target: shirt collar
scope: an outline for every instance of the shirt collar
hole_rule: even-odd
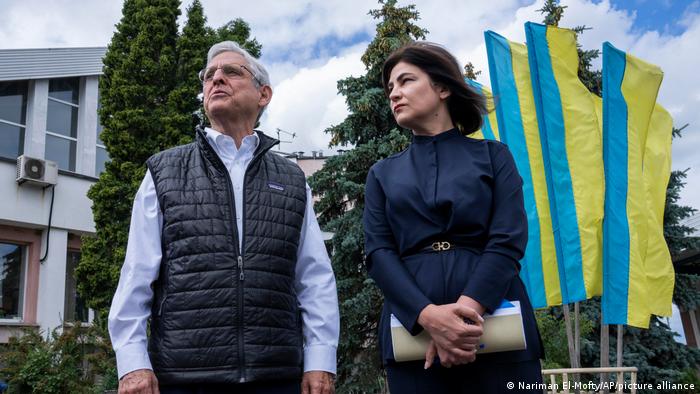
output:
[[[233,138],[216,130],[209,127],[205,127],[206,136],[210,143],[215,149],[220,156],[232,157],[239,153],[248,152],[254,152],[257,148],[260,142],[260,138],[256,132],[243,138],[240,148],[236,148],[235,142]]]

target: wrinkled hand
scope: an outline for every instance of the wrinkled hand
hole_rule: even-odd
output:
[[[334,380],[334,375],[328,372],[322,371],[308,371],[303,374],[302,385],[302,394],[331,394],[335,393]]]
[[[431,336],[432,342],[427,351],[425,367],[427,368],[431,365],[436,353],[439,357],[441,365],[448,367],[474,362],[480,337],[483,332],[483,319],[473,308],[455,303],[443,305],[430,305],[422,310],[417,321]],[[471,320],[473,324],[465,323],[465,319]]]
[[[157,379],[152,370],[146,369],[140,369],[131,372],[123,376],[119,381],[118,394],[160,394]]]

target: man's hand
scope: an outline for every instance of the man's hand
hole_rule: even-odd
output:
[[[435,353],[439,355],[441,365],[447,367],[474,362],[476,355],[476,350],[482,331],[483,318],[472,308],[458,303],[437,306],[432,304],[423,309],[419,317],[418,322],[430,335],[435,345],[429,346],[426,356],[426,368],[430,366]],[[470,320],[473,324],[466,323],[465,319]]]
[[[331,394],[335,393],[334,380],[334,375],[328,372],[322,371],[308,371],[303,374],[303,376],[301,388],[302,394]]]
[[[119,380],[118,394],[160,394],[157,379],[152,370],[148,369],[139,369],[126,374]]]

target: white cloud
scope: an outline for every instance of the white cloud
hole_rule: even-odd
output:
[[[365,72],[364,66],[359,59],[366,44],[349,49],[338,57],[333,57],[321,66],[313,68],[302,68],[292,76],[274,86],[273,98],[261,122],[261,129],[276,137],[275,131],[278,127],[288,132],[297,133],[292,143],[282,143],[280,149],[287,152],[304,151],[308,154],[313,150],[328,150],[330,135],[324,133],[325,129],[331,125],[341,123],[348,113],[344,97],[337,95],[337,81],[352,75],[359,76]],[[281,135],[281,140],[289,140],[289,136]]]
[[[290,61],[300,65],[315,61],[314,54],[311,50],[321,39],[331,37],[342,39],[348,39],[362,32],[372,35],[374,31],[374,23],[367,13],[369,9],[377,8],[378,3],[373,0],[339,1],[326,1],[318,0],[292,1],[258,0],[254,2],[239,0],[230,1],[214,0],[201,0],[210,25],[219,26],[235,18],[242,18],[253,27],[252,33],[263,45],[263,57],[277,58],[281,54],[289,54]]]
[[[111,38],[114,27],[121,17],[121,1],[81,1],[59,0],[49,2],[38,0],[25,0],[23,1],[3,1],[0,16],[0,48],[70,47],[83,46],[106,46]]]

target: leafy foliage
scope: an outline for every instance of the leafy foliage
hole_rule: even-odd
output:
[[[102,393],[106,389],[116,388],[116,372],[113,361],[114,356],[105,332],[101,331],[99,325],[84,327],[77,323],[66,327],[61,332],[54,330],[46,340],[36,331],[27,329],[21,337],[11,337],[8,344],[0,354],[0,360],[4,366],[2,372],[8,379],[10,393]]]
[[[543,342],[546,358],[543,363],[543,369],[569,368],[570,364],[568,348],[568,341],[565,327],[562,323],[563,319],[563,312],[562,307],[553,307],[548,309],[536,311],[536,317],[538,325]],[[582,315],[579,321],[580,326],[579,330],[584,346],[592,346],[591,341],[588,340],[594,330],[594,321],[589,319]]]
[[[356,146],[342,155],[329,158],[322,169],[309,178],[310,185],[320,198],[315,207],[324,230],[335,233],[330,243],[334,271],[336,276],[340,303],[341,339],[339,347],[338,393],[369,393],[381,391],[384,387],[377,341],[378,319],[382,301],[380,293],[366,273],[363,261],[363,242],[362,213],[364,206],[364,184],[370,166],[377,161],[406,148],[410,135],[395,123],[381,85],[380,73],[383,62],[393,50],[410,41],[424,38],[427,31],[413,24],[420,17],[414,6],[397,7],[395,0],[381,0],[379,9],[370,11],[370,15],[379,20],[375,37],[361,58],[368,72],[360,77],[348,77],[338,82],[338,90],[345,98],[350,113],[344,121],[325,130],[332,135],[331,146],[350,145]]]

